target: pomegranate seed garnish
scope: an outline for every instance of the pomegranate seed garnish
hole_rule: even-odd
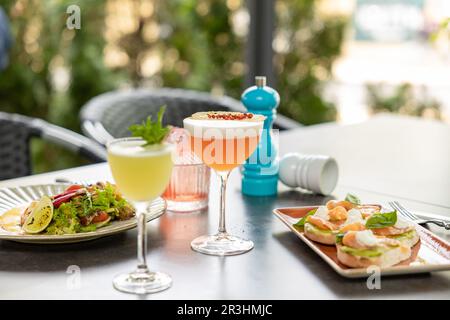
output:
[[[225,113],[209,112],[211,113],[207,113],[208,120],[209,119],[214,119],[233,120],[241,120],[253,118],[253,114],[251,113]]]

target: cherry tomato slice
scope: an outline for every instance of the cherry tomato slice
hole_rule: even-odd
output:
[[[68,187],[65,191],[66,192],[76,191],[77,190],[83,188],[83,186],[81,185],[72,185]]]
[[[92,223],[95,223],[102,222],[108,219],[109,217],[109,215],[105,212],[101,211],[103,212],[99,212],[92,220]]]

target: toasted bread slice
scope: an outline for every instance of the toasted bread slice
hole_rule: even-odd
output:
[[[390,238],[398,240],[400,242],[405,245],[409,247],[412,247],[419,242],[420,238],[419,234],[418,233],[415,228],[411,230],[402,234],[393,236],[387,236]]]
[[[411,256],[411,249],[408,245],[401,244],[400,246],[394,247],[383,247],[380,254],[377,256],[362,256],[345,251],[345,246],[337,245],[337,257],[340,262],[347,266],[354,268],[366,268],[373,265],[381,267],[389,267],[397,264],[407,259]]]
[[[312,224],[307,222],[306,222],[304,226],[304,232],[305,236],[311,240],[324,244],[330,245],[334,245],[336,241],[335,233],[333,231],[329,230],[323,230],[318,228]]]

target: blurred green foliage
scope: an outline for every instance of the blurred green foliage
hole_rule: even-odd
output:
[[[110,70],[103,65],[102,58],[104,42],[97,31],[103,28],[103,0],[86,0],[82,1],[60,0],[43,1],[35,0],[20,1],[16,0],[4,0],[3,6],[11,19],[14,42],[10,57],[10,65],[0,74],[0,100],[2,111],[14,112],[42,118],[73,130],[79,130],[78,110],[88,99],[105,91],[113,89],[115,85],[112,79]],[[82,10],[82,20],[88,21],[79,32],[66,29],[66,9],[71,4],[78,4],[83,7],[88,5],[89,11]],[[61,76],[61,72],[68,72],[67,86],[60,88],[54,83],[54,79],[57,75]]]
[[[388,86],[382,83],[366,85],[368,105],[374,113],[385,112],[397,113],[407,115],[431,118],[437,119],[441,119],[441,106],[439,102],[429,96],[426,87],[421,87],[419,92],[415,91],[412,85],[408,83],[404,83],[400,85],[393,87]]]
[[[117,69],[127,71],[127,78],[131,80],[133,86],[139,86],[148,84],[171,87],[177,87],[205,91],[216,90],[239,99],[242,89],[244,74],[244,69],[236,71],[235,64],[243,64],[244,39],[237,36],[232,30],[231,23],[233,11],[229,10],[224,0],[172,0],[168,1],[160,0],[152,0],[154,13],[150,16],[143,15],[139,10],[133,15],[133,19],[138,21],[136,30],[123,35],[115,42],[121,50],[125,51],[130,60],[126,66]],[[161,68],[154,74],[146,77],[144,67],[146,53],[157,55],[161,60]],[[155,23],[158,27],[158,36],[150,39],[146,35],[147,27]],[[133,6],[139,8],[140,0],[133,0]]]
[[[104,42],[97,32],[103,28],[104,1],[96,0],[73,1],[3,0],[2,5],[10,19],[14,42],[10,55],[10,64],[0,75],[0,110],[42,118],[75,131],[79,131],[78,110],[90,98],[115,87],[110,70],[104,66],[101,58]],[[33,169],[35,173],[72,167],[86,163],[83,159],[54,145],[33,139],[31,149],[33,157]],[[71,3],[89,7],[89,11],[82,11],[82,19],[91,22],[83,25],[82,33],[66,29],[66,9]],[[54,82],[54,77],[62,72],[68,72],[68,81],[60,89]]]
[[[319,17],[314,8],[315,0],[282,0],[277,2],[277,32],[282,38],[281,50],[275,54],[275,62],[278,78],[278,90],[282,99],[279,111],[284,114],[306,125],[335,120],[336,116],[336,109],[333,104],[325,101],[321,96],[321,89],[323,82],[330,79],[332,63],[340,53],[347,19],[336,17],[326,19]]]
[[[236,0],[75,0],[3,0],[2,5],[11,20],[14,42],[10,57],[10,66],[0,74],[0,110],[44,118],[51,122],[80,132],[78,113],[85,102],[98,94],[124,86],[162,86],[187,88],[229,95],[238,99],[243,89],[243,81],[246,70],[244,60],[245,24],[238,29],[233,25],[238,18],[246,18],[245,1]],[[313,0],[277,0],[276,5],[277,22],[276,39],[288,43],[287,47],[277,50],[274,61],[278,79],[277,87],[283,100],[279,111],[305,124],[310,124],[334,120],[336,112],[334,106],[321,98],[321,83],[329,78],[332,62],[339,55],[346,21],[335,17],[320,17],[316,12]],[[79,158],[51,147],[45,147],[39,143],[33,147],[35,172],[45,171],[74,166],[81,163]],[[81,9],[81,30],[66,29],[66,10],[69,5],[78,5]],[[107,61],[107,53],[112,51],[123,58]]]

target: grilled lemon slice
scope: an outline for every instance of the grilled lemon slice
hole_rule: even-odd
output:
[[[53,206],[52,202],[50,198],[45,195],[35,206],[30,214],[26,219],[24,224],[23,224],[22,228],[26,233],[35,234],[43,231],[50,223],[52,219],[53,215]]]

